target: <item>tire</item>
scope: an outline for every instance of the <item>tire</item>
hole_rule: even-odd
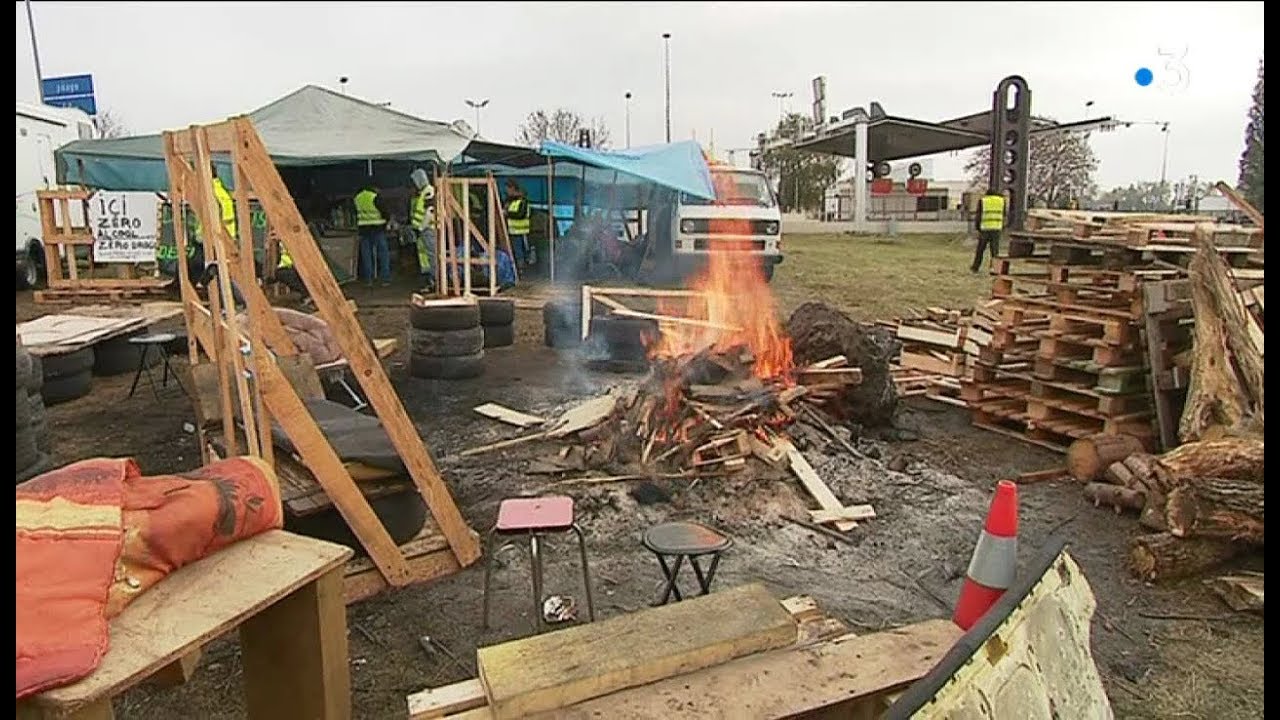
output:
[[[463,330],[480,326],[480,309],[477,303],[469,304],[453,304],[422,306],[410,305],[410,327],[420,330],[437,331]]]
[[[99,342],[94,348],[94,357],[93,374],[100,376],[112,376],[137,372],[144,347],[129,342],[130,338],[143,335],[146,331],[141,331]],[[147,367],[153,367],[161,362],[164,349],[159,347],[147,350]]]
[[[395,544],[400,545],[410,540],[420,532],[427,519],[427,508],[420,494],[413,489],[369,500],[371,508],[386,528]],[[353,549],[360,555],[368,555],[335,506],[307,516],[297,517],[286,511],[284,529],[295,533],[344,545]]]
[[[30,377],[33,367],[32,355],[22,346],[17,346],[15,354],[16,359],[15,370],[15,388],[20,389],[24,389],[30,381]]]
[[[582,341],[578,329],[569,327],[558,326],[544,326],[544,344],[548,347],[559,349],[571,349],[579,347]]]
[[[434,379],[465,379],[477,377],[483,373],[483,350],[472,355],[456,357],[438,357],[415,355],[410,356],[409,370],[412,377]]]
[[[88,394],[92,385],[93,374],[87,369],[78,374],[46,380],[41,393],[46,406],[50,406],[76,399]]]
[[[42,452],[37,452],[36,459],[29,467],[17,471],[16,482],[19,484],[49,470],[52,464],[48,455]]]
[[[43,375],[43,364],[41,358],[35,355],[30,356],[32,365],[28,381],[26,384],[26,390],[30,393],[38,394],[42,388],[44,380]]]
[[[593,317],[589,327],[589,337],[601,337],[608,347],[613,348],[647,347],[656,339],[660,332],[657,322],[649,319],[611,315]]]
[[[28,396],[23,393],[19,393],[16,399],[15,422],[15,428],[20,431],[30,426],[32,420],[31,403]]]
[[[762,269],[763,276],[767,284],[771,283],[774,277],[776,265],[776,263],[768,262],[764,262]]]
[[[560,300],[552,300],[545,304],[543,310],[544,334],[544,342],[546,346],[559,349],[570,348],[575,348],[581,345],[580,327],[581,305],[570,301]]]
[[[437,357],[456,357],[473,355],[483,349],[485,336],[484,331],[481,327],[477,326],[468,329],[441,331],[410,329],[409,334],[410,356]]]
[[[515,305],[513,300],[505,298],[479,298],[478,303],[480,314],[480,325],[485,326],[503,326],[513,324],[515,315]]]
[[[505,325],[495,325],[483,326],[483,348],[504,347],[509,346],[514,344],[515,339],[514,324],[507,324]]]
[[[40,288],[44,279],[43,256],[34,246],[27,253],[26,260],[17,268],[16,279],[17,288],[23,290]]]
[[[15,432],[15,447],[14,452],[16,469],[19,473],[32,467],[39,458],[39,453],[34,436],[29,428],[23,428]]]
[[[94,367],[94,347],[87,347],[70,353],[43,356],[42,360],[43,378],[46,386],[53,380],[74,376],[89,372]]]

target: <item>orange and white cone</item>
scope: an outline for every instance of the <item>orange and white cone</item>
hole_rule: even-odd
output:
[[[977,542],[953,616],[953,622],[966,632],[994,605],[1012,584],[1016,574],[1017,526],[1017,486],[1012,482],[1003,480],[999,482],[982,531]]]

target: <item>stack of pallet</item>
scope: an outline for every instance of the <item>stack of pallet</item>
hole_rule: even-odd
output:
[[[903,397],[922,396],[942,402],[963,406],[964,402],[958,399],[962,380],[968,378],[971,357],[990,340],[990,333],[973,324],[974,315],[966,311],[929,307],[923,311],[915,310],[909,316],[884,323],[893,329],[902,346],[898,361],[891,369],[898,394]]]
[[[1100,433],[1128,433],[1154,449],[1158,445],[1154,422],[1142,287],[1148,283],[1182,277],[1192,253],[1191,236],[1197,222],[1207,218],[1137,214],[1031,210],[1026,230],[1009,232],[1007,253],[994,262],[992,298],[1000,304],[977,314],[990,321],[991,342],[979,351],[961,397],[973,408],[974,424],[1062,451],[1074,439]],[[1216,224],[1212,240],[1234,269],[1238,280],[1262,279],[1262,268],[1247,267],[1262,238],[1258,229]]]

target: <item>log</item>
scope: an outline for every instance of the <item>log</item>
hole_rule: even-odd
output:
[[[1146,504],[1139,517],[1139,524],[1156,532],[1168,532],[1168,527],[1165,516],[1167,501],[1165,494],[1148,491],[1146,495]]]
[[[1213,477],[1262,482],[1264,475],[1264,444],[1261,439],[1245,438],[1224,438],[1219,440],[1196,442],[1185,444],[1159,457],[1159,463],[1173,475],[1180,477]]]
[[[1253,545],[1264,545],[1264,486],[1260,483],[1220,478],[1198,478],[1170,492],[1165,512],[1170,534],[1182,538],[1206,538],[1221,539]]]
[[[1145,451],[1142,443],[1135,437],[1125,434],[1096,434],[1072,442],[1067,451],[1067,466],[1072,476],[1082,482],[1093,482],[1098,480],[1107,467],[1113,463],[1122,461],[1130,455]]]
[[[1141,491],[1119,486],[1102,483],[1089,483],[1084,486],[1083,495],[1097,506],[1105,505],[1112,508],[1118,513],[1125,509],[1141,512],[1146,504],[1146,495]]]
[[[1126,458],[1123,463],[1133,476],[1133,482],[1128,486],[1137,489],[1142,489],[1149,493],[1166,494],[1175,483],[1173,475],[1161,464],[1156,456],[1143,453],[1137,453]]]
[[[1117,485],[1130,488],[1135,480],[1133,473],[1121,462],[1113,462],[1107,469],[1103,477],[1104,481]]]
[[[1130,570],[1138,578],[1151,583],[1176,579],[1202,573],[1224,563],[1243,551],[1244,547],[1229,541],[1197,538],[1181,539],[1167,533],[1158,533],[1134,537],[1130,543]]]

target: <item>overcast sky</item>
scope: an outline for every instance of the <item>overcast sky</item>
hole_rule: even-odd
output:
[[[791,109],[809,113],[812,77],[827,76],[828,115],[877,99],[889,114],[938,121],[988,108],[995,84],[1007,74],[1022,74],[1032,89],[1035,114],[1081,120],[1091,99],[1094,114],[1171,122],[1167,176],[1236,181],[1247,109],[1263,47],[1263,3],[575,3],[158,3],[32,2],[44,76],[93,73],[99,107],[119,115],[134,133],[153,132],[247,112],[310,82],[338,89],[338,77],[349,76],[348,93],[430,119],[475,121],[465,99],[490,99],[480,121],[484,137],[513,142],[518,123],[534,108],[562,106],[605,120],[619,146],[623,141],[626,91],[632,93],[632,144],[663,141],[663,32],[671,32],[673,138],[713,139],[718,153],[751,145],[754,135],[776,123],[780,107],[771,92],[792,92]],[[1101,164],[1096,180],[1102,188],[1159,177],[1163,141],[1158,126],[1137,126],[1093,138]],[[18,100],[34,100],[38,94],[24,4],[16,3],[16,75]],[[936,158],[935,180],[960,179],[964,155]],[[1181,54],[1188,80],[1178,84],[1160,50]],[[1156,77],[1148,88],[1137,85],[1134,72],[1148,66]]]

